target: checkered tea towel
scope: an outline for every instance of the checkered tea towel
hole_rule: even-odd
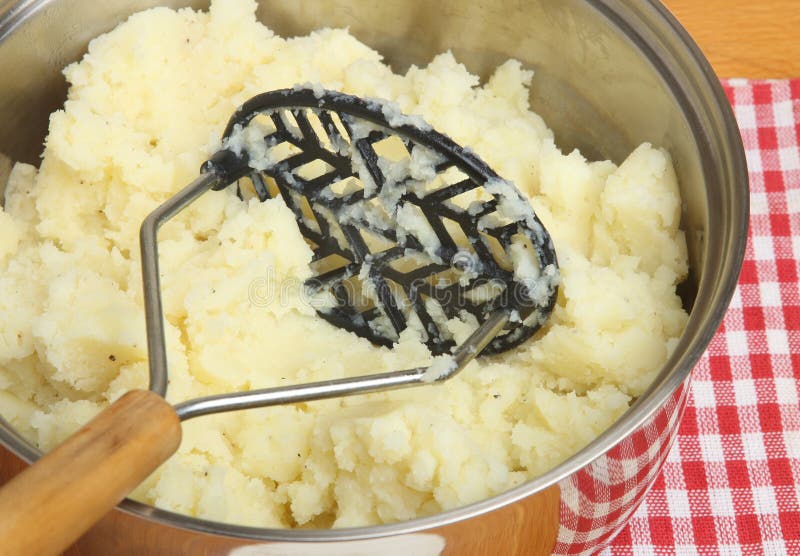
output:
[[[741,278],[725,320],[693,373],[689,403],[676,440],[662,472],[641,507],[603,555],[800,555],[800,306],[800,80],[755,81],[736,79],[722,82],[741,128],[749,168],[751,216],[749,236]]]

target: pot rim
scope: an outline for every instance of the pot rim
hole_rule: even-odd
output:
[[[687,378],[714,335],[723,318],[736,287],[746,245],[749,208],[748,174],[743,144],[732,109],[717,77],[699,48],[670,12],[657,0],[584,0],[597,12],[626,35],[655,68],[681,107],[695,138],[708,140],[705,146],[698,140],[699,150],[719,142],[720,165],[724,173],[719,176],[705,156],[702,161],[704,177],[731,181],[731,196],[737,198],[730,208],[732,224],[728,236],[723,238],[728,256],[721,262],[722,270],[716,277],[703,276],[699,290],[712,290],[708,314],[698,316],[693,310],[689,320],[704,318],[696,334],[688,338],[684,335],[655,382],[619,420],[588,445],[553,469],[515,488],[487,499],[430,516],[396,523],[340,529],[283,529],[250,527],[206,520],[172,512],[128,499],[117,505],[122,511],[160,524],[210,534],[266,541],[303,542],[348,541],[421,532],[478,516],[528,497],[556,484],[581,470],[616,446],[661,408]],[[14,3],[0,4],[0,42],[17,27],[47,4],[50,0],[24,0]],[[43,454],[20,435],[0,415],[0,443],[30,464]],[[654,34],[672,49],[652,48],[643,33]],[[703,112],[711,118],[712,138],[703,126]],[[686,97],[699,96],[699,108]]]

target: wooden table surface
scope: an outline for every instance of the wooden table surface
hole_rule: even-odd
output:
[[[800,0],[662,0],[699,45],[720,77],[777,78],[800,77]]]

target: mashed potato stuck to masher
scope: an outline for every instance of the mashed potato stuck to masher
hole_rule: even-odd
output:
[[[561,153],[544,121],[527,106],[532,73],[513,60],[503,63],[483,85],[447,52],[399,76],[376,53],[343,30],[324,29],[303,37],[283,39],[255,19],[252,0],[217,0],[207,12],[159,8],[137,14],[111,32],[93,40],[85,57],[64,70],[71,87],[63,109],[53,113],[40,169],[17,163],[10,177],[0,215],[0,412],[13,426],[44,449],[50,449],[125,391],[147,387],[147,360],[138,239],[139,224],[150,211],[197,176],[200,165],[219,145],[221,131],[236,106],[257,93],[310,82],[355,95],[388,99],[475,151],[526,195],[552,235],[562,265],[559,302],[546,326],[532,339],[503,355],[481,358],[446,383],[393,392],[209,416],[186,422],[181,449],[136,490],[135,498],[166,509],[214,520],[269,527],[349,527],[397,521],[435,513],[492,496],[542,473],[572,455],[614,422],[651,382],[680,336],[687,318],[675,290],[688,271],[676,178],[668,154],[645,143],[620,164],[586,161],[579,152]],[[401,369],[428,364],[431,356],[416,332],[406,329],[393,349],[378,347],[321,319],[304,299],[302,282],[310,276],[310,251],[282,200],[242,202],[232,190],[208,193],[161,230],[160,243],[170,380],[168,398],[172,403],[203,395]],[[463,340],[471,329],[453,324],[456,340]]]

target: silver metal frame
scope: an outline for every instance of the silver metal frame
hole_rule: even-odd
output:
[[[168,384],[167,359],[160,281],[157,234],[160,228],[165,222],[180,212],[204,193],[220,181],[215,174],[207,173],[200,176],[148,215],[143,222],[140,229],[140,242],[145,311],[149,366],[149,389],[165,398]]]
[[[728,222],[725,233],[715,239],[713,245],[706,244],[703,254],[719,271],[714,274],[707,272],[700,279],[698,300],[690,317],[687,331],[652,387],[631,408],[622,418],[587,447],[552,470],[514,489],[486,500],[428,517],[388,525],[332,530],[295,530],[256,528],[218,523],[174,513],[129,500],[118,506],[123,511],[167,525],[213,534],[272,541],[302,541],[309,542],[354,540],[417,532],[478,516],[541,491],[584,468],[603,455],[647,421],[683,384],[719,326],[735,288],[745,249],[748,208],[748,180],[744,153],[735,118],[716,76],[696,45],[668,11],[656,0],[585,0],[588,4],[612,25],[620,29],[658,71],[665,85],[681,106],[696,142],[706,183],[727,183],[732,192],[728,206],[708,208],[708,228],[713,229],[720,217],[718,212],[725,211]],[[25,2],[0,4],[0,40],[48,2],[30,0]],[[29,462],[42,454],[6,423],[0,421],[0,441]]]
[[[509,317],[505,311],[499,311],[494,313],[460,345],[452,352],[453,366],[434,380],[426,382],[426,367],[339,379],[266,389],[260,389],[237,393],[216,395],[189,400],[175,405],[175,410],[182,421],[202,415],[285,404],[296,403],[418,386],[434,387],[430,382],[443,382],[459,373],[471,360],[475,358],[508,323]]]
[[[175,405],[176,412],[181,420],[217,413],[326,399],[424,385],[428,384],[425,366],[412,369],[265,389],[257,389],[244,392],[221,394],[188,400]],[[149,364],[149,389],[165,398],[169,381],[160,280],[157,234],[161,226],[218,183],[221,179],[215,174],[210,172],[203,174],[160,206],[146,217],[140,229],[140,241]],[[442,382],[456,375],[485,348],[509,322],[509,313],[502,309],[492,314],[461,344],[452,352],[453,366],[429,382]]]

